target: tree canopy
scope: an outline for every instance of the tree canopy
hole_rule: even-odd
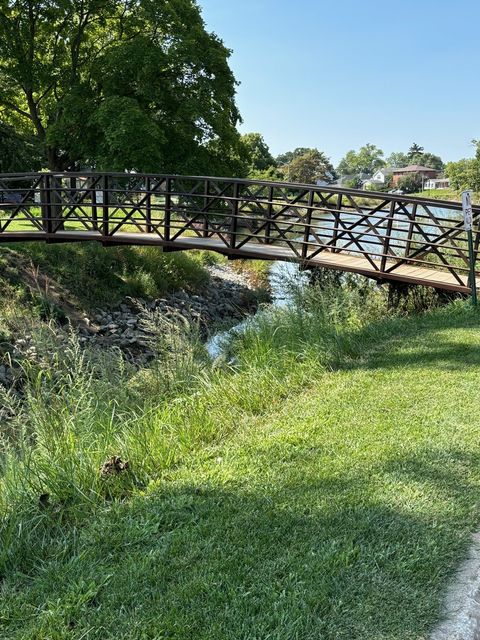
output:
[[[285,172],[288,181],[306,184],[314,184],[319,181],[331,182],[336,176],[335,170],[328,157],[317,149],[309,149],[303,154],[295,156],[286,167]]]
[[[270,167],[275,167],[276,163],[263,137],[260,133],[248,133],[241,136],[241,142],[245,149],[245,153],[249,168],[249,172],[261,172],[266,170]]]
[[[378,169],[385,166],[384,152],[372,144],[368,143],[360,148],[358,151],[352,150],[348,151],[344,158],[340,162],[337,168],[337,172],[341,175],[359,176],[364,174],[370,176]]]
[[[236,173],[241,153],[236,126],[240,117],[235,102],[235,79],[228,65],[229,51],[217,36],[206,31],[198,6],[193,0],[46,0],[0,0],[0,117],[14,129],[30,130],[42,148],[46,164],[52,169],[61,170],[83,166],[112,169],[191,172],[218,171],[218,167],[226,166]]]
[[[421,146],[416,143],[413,143],[408,151],[407,156],[408,160],[412,161],[413,158],[424,153],[424,147]]]
[[[398,168],[416,164],[439,170],[443,170],[444,164],[442,160],[439,156],[429,152],[425,152],[424,148],[415,143],[410,148],[407,153],[399,152],[392,153],[386,160],[388,166],[390,166]]]
[[[472,141],[476,146],[476,153],[475,158],[462,159],[457,162],[450,162],[446,164],[445,171],[445,175],[449,178],[452,187],[459,190],[472,189],[477,192],[480,191],[480,141],[474,140]]]
[[[315,149],[309,148],[299,147],[291,151],[289,151],[279,155],[275,159],[277,166],[288,165],[293,159],[297,157],[302,156],[311,151],[315,151]]]

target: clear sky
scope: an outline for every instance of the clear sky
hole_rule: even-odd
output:
[[[349,150],[368,142],[374,143],[386,152],[407,150],[414,141],[447,160],[473,156],[472,138],[480,138],[480,0],[401,0],[389,2],[366,0],[199,0],[208,29],[215,32],[233,52],[230,63],[239,85],[237,102],[244,120],[242,132],[257,131],[263,134],[274,155],[299,146],[319,147],[336,162]]]

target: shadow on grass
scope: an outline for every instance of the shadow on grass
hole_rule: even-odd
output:
[[[44,537],[27,564],[19,559],[5,580],[0,621],[6,637],[39,638],[80,638],[88,632],[88,638],[265,639],[420,639],[438,617],[438,603],[445,579],[468,542],[468,532],[479,496],[478,482],[464,468],[480,468],[480,457],[454,448],[448,451],[421,450],[411,457],[396,456],[366,470],[348,469],[341,475],[316,466],[293,476],[274,460],[267,476],[242,484],[224,481],[212,466],[203,480],[186,479],[172,483],[171,488],[135,498],[129,503],[115,503],[79,528],[63,529],[48,541],[48,523],[40,535]],[[396,500],[398,488],[411,482],[417,492],[430,492],[433,484],[441,501],[406,501]]]
[[[370,325],[359,332],[347,335],[345,342],[354,344],[354,357],[344,358],[340,355],[335,365],[336,369],[399,369],[407,367],[418,368],[426,367],[456,370],[468,367],[480,367],[480,346],[475,336],[469,337],[469,331],[478,333],[480,326],[480,314],[473,309],[461,314],[455,313],[450,314],[446,311],[398,319],[397,331],[392,331],[392,320]]]

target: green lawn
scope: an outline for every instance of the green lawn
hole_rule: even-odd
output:
[[[471,534],[480,524],[480,420],[479,416],[480,318],[465,305],[458,305],[420,318],[389,320],[360,328],[350,327],[316,341],[308,326],[286,328],[277,317],[277,331],[265,338],[268,322],[257,333],[251,332],[239,352],[240,372],[213,381],[207,389],[158,417],[143,443],[146,460],[138,460],[127,442],[135,428],[125,423],[113,436],[117,446],[138,470],[144,463],[150,470],[150,482],[123,499],[87,506],[88,515],[71,519],[59,504],[43,510],[28,504],[17,547],[0,584],[0,638],[28,640],[89,639],[333,639],[424,639],[436,620],[447,580],[464,555]],[[288,330],[309,341],[296,359],[285,338]],[[165,441],[173,452],[168,461],[164,454]],[[84,451],[77,452],[80,465]]]

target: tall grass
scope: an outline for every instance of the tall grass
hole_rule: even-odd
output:
[[[210,361],[200,341],[197,328],[177,319],[170,322],[155,314],[146,316],[144,321],[150,330],[157,357],[150,368],[138,371],[126,364],[117,350],[99,352],[82,348],[73,332],[60,339],[52,326],[42,325],[35,333],[35,357],[22,359],[23,385],[21,398],[2,391],[2,437],[0,444],[0,575],[12,566],[25,571],[38,559],[57,552],[57,542],[88,515],[116,500],[123,500],[159,481],[168,469],[187,460],[191,453],[246,425],[250,417],[273,410],[283,398],[314,382],[325,370],[361,356],[363,350],[389,334],[393,320],[384,321],[387,314],[385,297],[375,289],[347,291],[341,288],[297,290],[295,303],[285,308],[268,309],[258,315],[241,336],[237,336],[230,347],[235,356],[235,365]],[[109,475],[102,473],[102,465],[116,455],[129,466]]]
[[[163,253],[160,247],[122,246],[105,248],[95,242],[51,245],[40,243],[17,244],[10,249],[20,258],[33,263],[75,295],[87,307],[97,307],[108,304],[115,304],[128,295],[143,297],[155,297],[168,291],[183,288],[195,289],[208,281],[209,276],[205,266],[214,260],[208,252],[195,252]]]

